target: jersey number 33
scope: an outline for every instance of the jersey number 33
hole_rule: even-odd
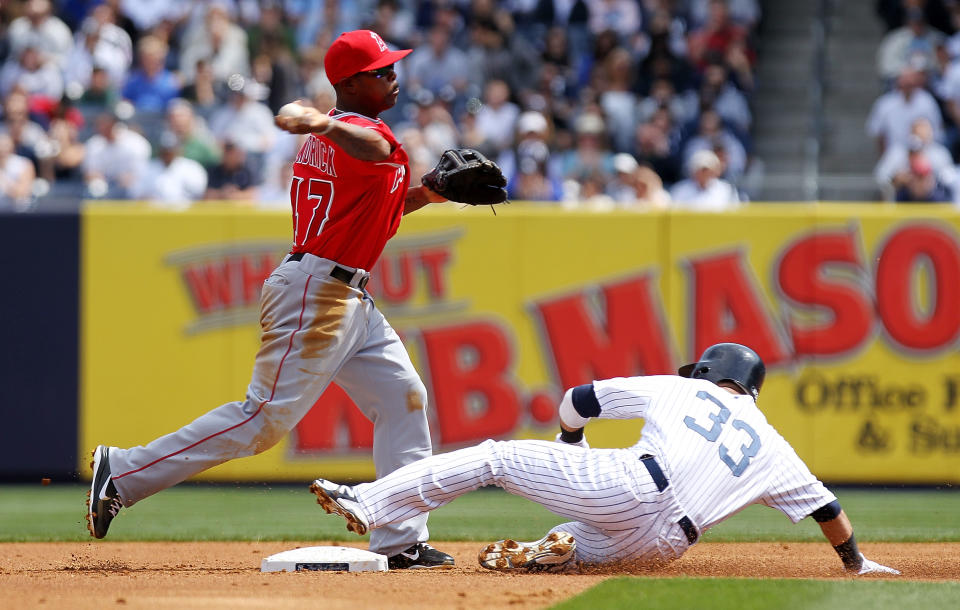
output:
[[[740,448],[741,456],[738,462],[732,458],[728,449],[723,443],[718,446],[718,456],[731,471],[734,477],[740,477],[750,464],[750,459],[756,456],[762,446],[759,436],[749,424],[740,419],[735,419],[730,422],[733,428],[743,432],[749,436],[749,444],[742,444]],[[716,443],[731,414],[730,410],[722,404],[720,400],[706,391],[698,391],[696,397],[702,400],[709,401],[718,407],[720,411],[708,413],[708,417],[712,422],[712,426],[708,428],[699,424],[693,416],[686,416],[683,421],[688,428],[696,432],[712,443]]]

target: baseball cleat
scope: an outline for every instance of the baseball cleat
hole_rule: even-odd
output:
[[[338,485],[324,479],[316,479],[310,487],[310,491],[317,496],[317,503],[321,505],[327,513],[339,515],[345,518],[347,522],[347,530],[363,536],[369,530],[369,523],[360,508],[358,499],[351,488],[345,485]]]
[[[566,532],[553,532],[539,540],[527,543],[507,539],[490,544],[480,551],[478,559],[481,566],[488,569],[500,571],[535,571],[558,570],[572,560],[576,547],[575,537]]]
[[[455,561],[453,557],[434,548],[425,542],[420,542],[395,555],[388,557],[388,566],[389,570],[404,569],[445,568],[454,567]]]
[[[93,459],[91,466],[93,473],[87,500],[87,527],[93,537],[100,539],[105,538],[111,522],[123,506],[122,501],[112,481],[109,460],[109,448],[100,444],[93,452]]]

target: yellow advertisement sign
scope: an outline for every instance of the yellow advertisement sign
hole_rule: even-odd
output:
[[[403,339],[428,388],[435,451],[444,451],[490,438],[552,438],[556,428],[555,405],[565,388],[601,377],[672,372],[713,342],[731,340],[753,345],[769,365],[759,405],[819,477],[829,481],[956,482],[960,477],[960,369],[956,343],[960,334],[960,218],[924,207],[922,220],[885,206],[755,206],[730,214],[572,212],[512,205],[493,216],[488,210],[438,204],[407,217],[374,270],[368,289]],[[143,444],[244,393],[258,344],[257,305],[260,285],[289,246],[290,219],[286,214],[223,207],[174,212],[104,206],[91,208],[84,217],[82,451],[100,443],[124,446]],[[211,480],[308,480],[315,477],[371,478],[372,428],[341,390],[333,386],[281,444],[258,456],[226,463],[199,476]],[[588,432],[593,446],[627,446],[637,439],[643,422],[595,422]]]

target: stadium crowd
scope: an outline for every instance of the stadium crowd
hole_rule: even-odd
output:
[[[960,173],[956,164],[960,157],[960,3],[955,0],[876,0],[877,12],[887,30],[877,50],[876,70],[884,89],[871,108],[866,125],[867,133],[877,142],[878,160],[874,170],[874,177],[884,199],[903,203],[926,202],[952,202],[960,205]]]
[[[727,209],[748,200],[755,163],[751,154],[751,98],[755,77],[755,35],[760,16],[759,0],[354,0],[16,0],[0,4],[0,208],[33,209],[46,200],[141,199],[176,208],[208,200],[241,200],[257,206],[287,207],[291,162],[301,141],[273,127],[273,115],[285,102],[304,98],[323,110],[333,107],[333,89],[323,72],[323,52],[341,32],[361,28],[376,30],[392,47],[415,49],[397,68],[402,94],[396,106],[383,115],[410,154],[413,177],[426,172],[447,147],[472,146],[498,162],[508,177],[510,199],[607,208],[626,207]],[[877,128],[890,152],[908,138],[884,126]],[[960,74],[942,82],[960,91]],[[939,136],[943,122],[931,120],[932,138]]]

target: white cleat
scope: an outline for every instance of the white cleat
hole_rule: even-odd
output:
[[[344,517],[347,522],[347,530],[363,536],[369,530],[369,524],[359,507],[359,502],[350,487],[345,485],[339,485],[323,479],[317,479],[311,484],[310,489],[317,497],[317,503],[321,505],[327,513],[334,514]]]
[[[506,539],[489,544],[480,551],[478,558],[480,565],[485,568],[498,571],[559,571],[573,559],[576,547],[576,542],[573,536],[566,532],[553,532],[539,540],[527,543]]]

